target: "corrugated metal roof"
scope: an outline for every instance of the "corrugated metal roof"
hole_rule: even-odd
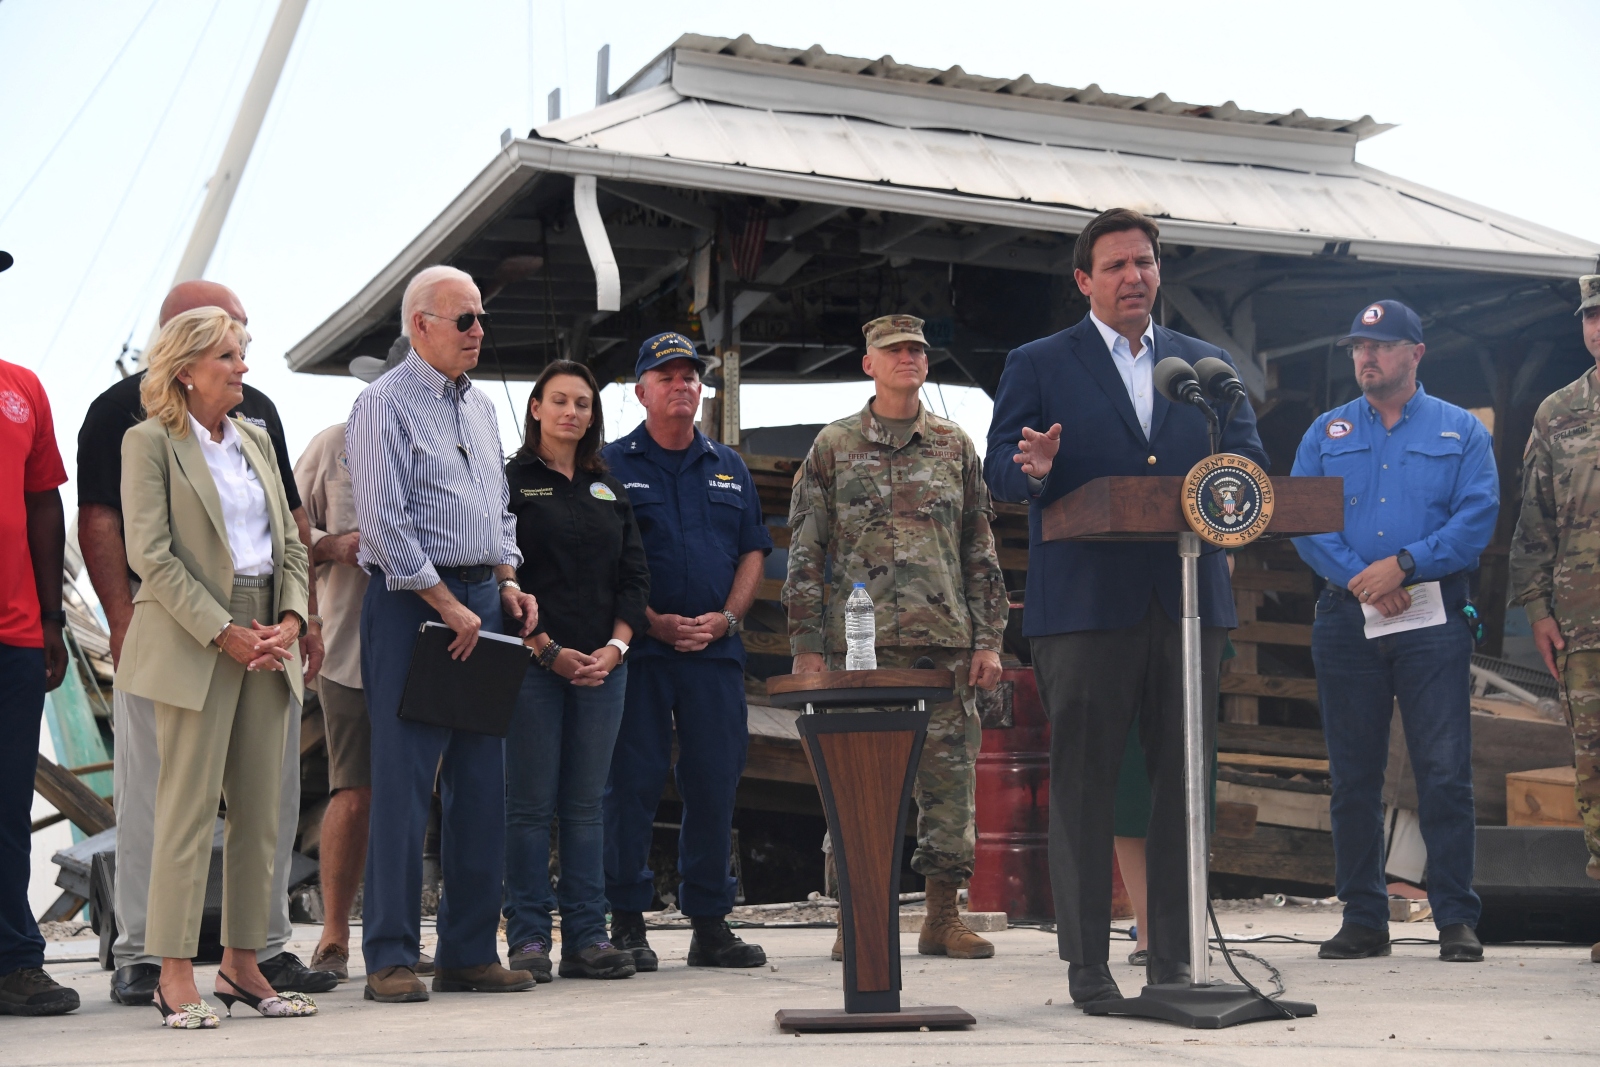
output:
[[[816,44],[804,50],[761,44],[746,34],[734,39],[687,33],[674,42],[673,49],[731,56],[768,63],[883,79],[888,81],[937,86],[1038,100],[1074,103],[1103,108],[1194,117],[1234,123],[1347,133],[1363,139],[1393,127],[1366,115],[1354,120],[1313,117],[1298,109],[1284,113],[1243,110],[1230,100],[1218,105],[1201,105],[1172,100],[1165,92],[1152,97],[1130,96],[1106,92],[1095,83],[1078,89],[1037,82],[1026,73],[1011,79],[968,74],[959,64],[943,70],[900,63],[888,54],[876,60],[833,54]],[[624,85],[619,93],[626,93],[638,85],[639,77]]]

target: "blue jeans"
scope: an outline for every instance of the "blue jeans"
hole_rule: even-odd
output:
[[[604,828],[602,802],[627,690],[627,666],[619,665],[600,687],[575,686],[552,671],[529,667],[506,740],[506,881],[503,913],[507,922],[507,941],[514,948],[535,938],[551,943],[552,912],[559,901],[564,954],[573,954],[605,938]],[[559,821],[560,873],[553,889],[549,868],[552,817]]]
[[[42,649],[0,644],[0,749],[0,977],[22,968],[43,966],[44,945],[28,901],[31,845],[31,810],[45,692],[46,674]]]
[[[442,800],[442,895],[438,907],[436,962],[440,968],[467,968],[498,961],[497,936],[503,877],[504,820],[503,743],[501,738],[399,719],[398,714],[413,647],[423,621],[439,621],[439,616],[416,592],[387,590],[384,574],[375,571],[366,591],[361,618],[362,673],[371,726],[372,796],[363,909],[363,951],[368,974],[393,966],[415,967],[420,952],[422,853],[436,775]],[[483,632],[504,632],[500,598],[494,579],[467,584],[450,575],[442,580],[453,595],[481,618]]]
[[[1469,666],[1474,640],[1460,609],[1468,594],[1464,577],[1446,581],[1442,589],[1448,614],[1444,624],[1369,640],[1363,635],[1364,617],[1358,601],[1331,588],[1323,590],[1317,605],[1312,646],[1332,781],[1331,815],[1338,895],[1345,903],[1344,920],[1379,930],[1388,930],[1382,797],[1394,702],[1397,697],[1419,798],[1419,822],[1427,852],[1426,884],[1436,926],[1477,925],[1482,905],[1472,888],[1475,848]]]

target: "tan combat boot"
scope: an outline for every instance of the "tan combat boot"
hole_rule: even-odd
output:
[[[836,962],[842,962],[844,953],[843,925],[842,920],[838,927],[835,941],[830,954],[830,958]]]
[[[926,955],[944,955],[958,959],[982,959],[994,956],[994,946],[969,929],[962,920],[957,909],[956,895],[958,883],[952,880],[930,878],[926,881],[926,914],[918,942],[918,953]]]

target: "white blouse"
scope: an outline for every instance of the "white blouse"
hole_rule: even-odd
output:
[[[214,481],[220,499],[235,575],[267,575],[273,572],[271,531],[264,488],[244,456],[240,436],[231,418],[223,419],[222,442],[214,442],[209,431],[190,414],[191,423]]]

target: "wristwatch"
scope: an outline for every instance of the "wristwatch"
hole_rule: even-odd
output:
[[[523,591],[515,578],[508,578],[498,582],[498,591],[502,592],[507,588],[513,588],[519,592]]]
[[[53,623],[65,625],[66,621],[66,613],[62,610],[40,610],[40,618],[42,623]]]
[[[1414,576],[1416,569],[1416,565],[1412,554],[1406,549],[1402,549],[1396,554],[1396,559],[1406,578],[1409,579]]]
[[[721,613],[728,622],[728,635],[733,635],[739,632],[741,625],[740,618],[728,610],[723,610]]]
[[[607,646],[614,647],[618,650],[621,657],[625,658],[629,650],[630,645],[619,638],[612,638],[607,642]]]

